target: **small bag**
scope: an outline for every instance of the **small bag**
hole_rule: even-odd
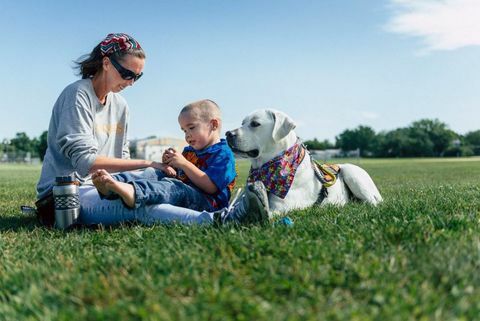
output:
[[[34,203],[37,209],[37,218],[41,224],[50,227],[54,226],[55,219],[55,209],[53,193],[51,192],[45,196]]]

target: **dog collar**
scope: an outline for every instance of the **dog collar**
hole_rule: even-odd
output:
[[[297,168],[304,158],[305,154],[305,149],[301,143],[297,141],[297,143],[282,153],[256,169],[251,168],[247,181],[250,183],[256,181],[261,181],[265,186],[267,191],[283,199],[285,198],[293,182]]]

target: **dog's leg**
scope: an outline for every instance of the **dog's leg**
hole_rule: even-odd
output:
[[[355,197],[362,201],[367,202],[373,205],[377,205],[379,203],[383,200],[377,188],[369,174],[364,170],[356,165],[350,164],[342,164],[340,173],[341,177],[352,193]]]

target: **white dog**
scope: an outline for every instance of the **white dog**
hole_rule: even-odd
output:
[[[316,203],[342,205],[352,199],[357,199],[375,205],[383,200],[372,179],[364,169],[352,164],[346,164],[338,165],[339,169],[336,180],[328,181],[329,176],[334,176],[331,169],[329,174],[322,173],[317,165],[312,160],[309,153],[304,147],[294,132],[295,124],[285,113],[274,110],[257,110],[243,120],[241,127],[226,133],[228,144],[237,155],[249,158],[251,162],[249,181],[261,180],[267,188],[270,208],[274,215],[294,210],[309,207]]]

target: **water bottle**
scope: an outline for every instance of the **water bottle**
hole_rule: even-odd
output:
[[[61,229],[65,229],[76,223],[80,212],[79,189],[79,183],[73,174],[68,176],[62,176],[56,177],[56,181],[53,188],[53,192],[55,207],[55,227]]]

